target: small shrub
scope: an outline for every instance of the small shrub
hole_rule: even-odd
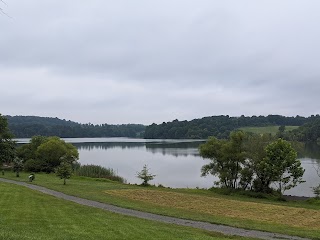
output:
[[[261,199],[266,199],[280,201],[285,201],[285,200],[278,192],[274,191],[273,191],[269,193],[265,193],[248,190],[239,189],[223,188],[217,188],[213,187],[209,189],[209,190],[222,195],[239,196],[254,198]]]
[[[39,162],[33,159],[31,159],[27,160],[24,164],[24,170],[28,172],[40,172],[41,170],[41,164],[39,164]]]
[[[139,172],[137,172],[137,177],[141,179],[142,181],[143,179],[143,183],[141,185],[145,186],[149,186],[149,181],[153,180],[156,175],[154,175],[150,173],[148,167],[147,169],[147,165],[144,165],[142,170]]]
[[[56,175],[62,179],[64,180],[63,184],[66,185],[66,179],[69,179],[71,177],[72,173],[72,168],[71,164],[70,164],[66,162],[61,162],[59,166],[57,167],[55,171],[56,171]]]
[[[313,193],[315,194],[315,198],[319,200],[320,200],[320,184],[316,187],[312,187]]]

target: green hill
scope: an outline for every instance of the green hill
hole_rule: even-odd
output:
[[[80,137],[131,137],[133,138],[142,136],[145,128],[145,126],[140,124],[127,124],[117,125],[103,124],[99,125],[87,124],[82,124],[68,120],[63,119],[46,117],[30,116],[5,116],[7,119],[9,128],[16,138],[29,138],[36,135],[48,136],[71,137],[69,138]]]
[[[183,121],[173,120],[175,121],[159,124],[153,124],[146,127],[144,137],[154,139],[158,138],[187,139],[205,139],[210,136],[214,136],[218,138],[226,138],[229,136],[230,132],[243,127],[271,127],[283,125],[284,126],[300,126],[314,119],[320,119],[319,115],[308,117],[308,118],[299,116],[293,117],[288,117],[277,115],[259,116],[245,117],[247,116],[233,117],[221,115],[222,116],[216,116],[206,117],[189,121]],[[275,129],[269,129],[268,131],[272,130],[273,133]]]

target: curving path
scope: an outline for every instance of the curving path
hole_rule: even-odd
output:
[[[254,230],[250,230],[238,228],[222,225],[214,224],[205,222],[182,219],[154,214],[135,210],[123,208],[108,204],[81,198],[69,195],[43,187],[22,182],[0,178],[0,182],[5,182],[27,187],[34,190],[66,200],[74,202],[83,205],[97,208],[120,214],[161,222],[174,224],[191,227],[222,233],[226,235],[230,235],[256,238],[268,240],[280,239],[301,240],[310,240],[310,239],[286,235],[274,233],[260,231]]]

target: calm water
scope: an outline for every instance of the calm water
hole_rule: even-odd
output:
[[[136,178],[136,173],[141,170],[144,164],[147,164],[151,173],[156,175],[155,179],[149,183],[154,184],[161,184],[168,187],[179,188],[210,188],[217,179],[212,176],[200,177],[200,170],[203,165],[210,161],[200,158],[198,151],[198,147],[201,141],[187,140],[151,140],[120,138],[77,138],[73,139],[63,139],[72,143],[78,148],[80,156],[79,162],[82,164],[95,164],[114,169],[118,174],[126,179],[130,183],[141,183],[140,179]],[[320,146],[312,145],[306,147],[299,157],[305,170],[304,179],[307,182],[302,184],[295,188],[285,192],[287,194],[302,196],[314,196],[310,187],[320,184],[320,178],[317,174],[315,169],[320,165]],[[19,142],[28,142],[30,139],[19,139]]]

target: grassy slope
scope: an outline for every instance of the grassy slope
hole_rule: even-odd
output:
[[[257,199],[250,199],[242,197],[237,197],[223,196],[210,191],[186,189],[170,189],[150,188],[155,191],[186,194],[186,198],[193,195],[196,199],[200,197],[207,198],[212,197],[212,205],[207,208],[214,208],[216,198],[225,203],[228,207],[221,211],[232,211],[229,216],[215,212],[208,212],[199,210],[195,207],[195,209],[176,206],[172,204],[161,204],[156,201],[157,197],[154,197],[155,201],[150,201],[142,199],[133,199],[128,196],[117,194],[109,191],[116,191],[121,192],[120,189],[130,189],[138,192],[145,189],[140,187],[115,183],[106,181],[95,181],[90,179],[75,177],[71,178],[66,186],[62,186],[62,181],[53,175],[41,174],[37,174],[35,184],[41,185],[46,187],[72,195],[129,208],[137,209],[160,214],[190,219],[206,221],[251,229],[256,229],[282,233],[320,239],[320,229],[316,229],[307,225],[296,226],[291,224],[292,212],[319,211],[320,205],[312,205],[304,203],[295,203],[273,202]],[[266,211],[271,211],[266,213],[270,218],[265,219],[251,218],[244,218],[243,215],[251,214],[252,215],[261,215],[261,213],[255,209],[259,209],[259,205],[251,209],[250,204],[242,208],[242,203],[247,203],[253,201],[253,205],[260,204]],[[284,208],[281,208],[282,219],[288,219],[288,221],[282,222],[272,220],[272,212],[280,206]],[[12,173],[7,173],[5,177],[16,179]],[[27,181],[27,174],[22,174],[20,179]],[[308,223],[308,213],[306,218],[301,220],[301,222]],[[233,209],[239,212],[233,215]],[[172,199],[173,204],[176,201]],[[203,204],[200,201],[198,205]],[[266,205],[270,206],[269,210]],[[299,222],[298,218],[295,222]],[[223,203],[219,208],[224,205]]]
[[[83,239],[87,240],[92,239],[110,239],[114,240],[121,239],[195,239],[201,240],[236,239],[231,237],[226,237],[220,234],[212,233],[196,229],[166,224],[124,216],[80,205],[46,195],[23,187],[5,183],[0,183],[0,190],[1,194],[0,201],[0,222],[1,228],[0,235],[0,239],[12,240],[43,239],[49,240],[53,239],[58,240],[75,239],[79,240]]]
[[[243,127],[239,129],[242,130],[246,132],[250,132],[252,133],[259,134],[272,133],[270,134],[274,135],[278,132],[279,126],[268,126],[264,127]],[[297,126],[286,126],[285,131],[290,131],[295,129],[299,127]]]

